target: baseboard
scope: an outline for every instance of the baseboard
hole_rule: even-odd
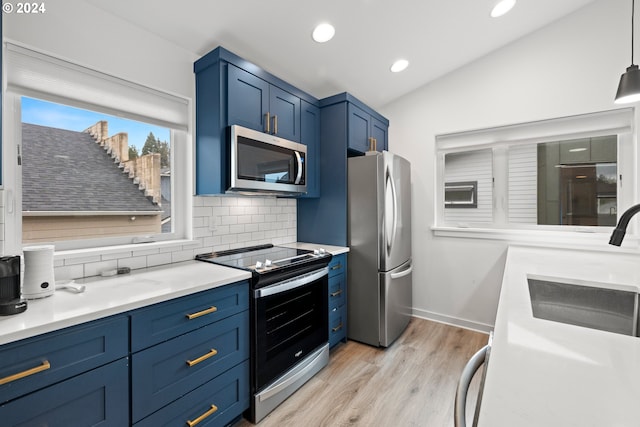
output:
[[[491,325],[467,320],[440,314],[424,310],[413,308],[412,315],[415,317],[433,321],[471,330],[488,334],[490,332],[494,329],[494,325]]]

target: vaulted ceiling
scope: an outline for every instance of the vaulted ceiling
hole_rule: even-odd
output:
[[[496,0],[249,0],[191,0],[182,2],[165,0],[84,0],[198,55],[202,55],[220,45],[249,60],[285,80],[319,98],[347,90],[373,107],[378,108],[428,83],[433,80],[583,7],[595,0],[519,0],[511,12],[501,18],[490,18],[489,13]],[[331,22],[336,28],[335,37],[327,43],[319,44],[310,39],[313,27],[322,22]],[[411,63],[405,72],[392,73],[388,70],[394,60],[406,58]]]

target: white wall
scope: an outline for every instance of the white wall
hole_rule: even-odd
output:
[[[614,108],[613,100],[620,75],[630,63],[630,2],[626,0],[598,0],[587,7],[446,76],[386,106],[380,111],[390,119],[390,149],[420,165],[413,168],[413,189],[414,314],[487,330],[494,322],[507,246],[506,242],[444,237],[434,237],[431,228],[434,223],[435,154],[434,145],[436,135],[606,110]]]

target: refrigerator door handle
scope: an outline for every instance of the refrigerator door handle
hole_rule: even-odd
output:
[[[396,279],[401,278],[408,275],[412,273],[412,268],[413,270],[412,264],[409,268],[397,273],[393,273],[390,275],[391,279]]]
[[[387,255],[391,254],[393,243],[395,241],[397,230],[398,203],[395,185],[393,178],[390,172],[389,168],[387,168],[386,175],[387,188],[391,190],[392,203],[393,207],[393,216],[392,223],[391,235],[390,237],[387,232],[386,235],[387,242],[386,243]]]

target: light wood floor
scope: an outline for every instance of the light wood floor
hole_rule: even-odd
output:
[[[258,427],[317,427],[340,427],[351,426],[374,427],[453,427],[454,397],[458,379],[467,360],[487,342],[488,335],[421,319],[414,318],[402,336],[389,349],[379,349],[352,341],[337,346],[332,352],[329,365],[308,382],[260,423]],[[473,379],[467,407],[468,425],[471,425],[481,369]],[[249,427],[254,425],[243,419],[233,427]]]

